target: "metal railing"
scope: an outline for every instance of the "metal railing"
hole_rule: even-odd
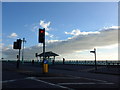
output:
[[[68,60],[64,62],[66,63],[64,64],[68,64],[79,65],[94,65],[95,63],[93,60],[88,60],[90,61],[84,60]],[[105,61],[96,61],[97,66],[98,65],[120,65],[120,61],[118,60],[105,60],[107,61],[103,60]],[[61,60],[57,60],[53,63],[56,64],[63,64],[63,61]],[[18,60],[0,60],[0,61],[11,62],[15,62]],[[28,63],[32,61],[33,60],[25,60],[23,61]],[[39,61],[35,60],[36,63],[41,63],[42,61],[42,60],[38,62]],[[52,64],[52,61],[48,61],[48,64]],[[22,61],[21,60],[21,62],[22,62]]]

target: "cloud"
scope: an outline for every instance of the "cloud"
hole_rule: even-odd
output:
[[[45,34],[46,36],[51,35],[47,32],[45,32]]]
[[[119,29],[120,27],[120,26],[112,26],[110,27],[103,27],[103,31],[105,29]],[[102,30],[102,29],[101,28],[101,30]]]
[[[45,35],[48,37],[53,38],[54,35],[50,34],[49,31],[51,28],[47,28],[50,26],[51,22],[47,22],[45,24],[45,21],[41,20],[40,20],[40,25],[39,27],[39,23],[36,23],[32,24],[31,31],[37,33],[40,27],[41,26],[43,28],[45,28]],[[37,35],[38,35],[39,34],[37,34]]]
[[[50,26],[51,22],[50,21],[45,23],[45,21],[41,20],[40,21],[40,26],[43,28],[45,28],[45,30],[50,30],[50,28],[47,28]]]
[[[68,54],[73,55],[70,53],[75,53],[77,51],[81,51],[93,49],[95,47],[101,47],[117,44],[118,42],[118,28],[120,31],[120,28],[112,27],[113,28],[109,27],[111,28],[103,29],[100,31],[99,30],[99,34],[93,33],[88,34],[84,35],[78,34],[80,35],[75,35],[73,38],[65,40],[53,40],[46,42],[46,51],[52,51],[58,54],[63,55],[68,55],[66,54],[70,55]],[[39,45],[35,45],[37,46],[33,46],[25,49],[25,58],[27,59],[31,59],[35,58],[35,54],[36,52],[41,53],[42,51],[42,47]],[[4,50],[3,53],[4,54],[8,56],[8,58],[12,58],[15,57],[15,51],[11,49],[9,50]]]
[[[51,37],[49,38],[53,38],[54,35],[51,34],[47,32],[45,32],[45,35]]]
[[[118,42],[117,44],[106,46],[96,47],[96,48],[109,49],[118,48]]]
[[[0,51],[4,45],[4,43],[0,43]]]
[[[11,38],[15,38],[19,36],[15,33],[13,33],[7,37]]]
[[[32,31],[35,32],[40,28],[37,26],[33,26]]]
[[[42,20],[41,19],[39,23],[36,23],[32,24],[32,30],[30,31],[36,32],[36,29],[37,31],[40,27],[45,28],[46,31],[49,31],[51,29],[50,26],[51,22],[49,21],[50,22],[46,22]],[[39,27],[39,25],[40,25],[40,26]]]
[[[50,44],[48,43],[53,43],[63,41],[61,40],[49,40],[45,43]]]
[[[13,46],[14,45],[10,44],[7,46],[6,47],[4,43],[1,43],[0,45],[0,49],[2,49],[4,51],[9,50],[13,48]]]
[[[82,32],[78,29],[74,29],[74,30],[71,31],[73,32],[65,32],[65,34],[76,35],[84,35],[93,34],[97,34],[101,33],[97,31],[95,32]]]

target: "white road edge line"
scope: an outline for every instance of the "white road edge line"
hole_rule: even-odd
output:
[[[51,85],[62,88],[65,88],[70,90],[74,90],[74,89],[63,86],[56,84],[51,83],[41,80],[40,80],[35,77],[28,77],[25,79],[29,79],[41,82]]]
[[[73,85],[76,84],[74,85],[81,84],[115,84],[113,83],[94,83],[91,82],[87,83],[57,83],[60,85]]]
[[[0,81],[0,83],[7,83],[16,81],[20,80],[24,80],[26,78],[21,78],[23,79],[18,79],[8,80]]]

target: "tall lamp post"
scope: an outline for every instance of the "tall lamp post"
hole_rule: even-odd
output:
[[[25,38],[23,38],[22,43],[23,41],[23,45],[22,54],[22,63],[24,63],[24,42],[26,42]]]

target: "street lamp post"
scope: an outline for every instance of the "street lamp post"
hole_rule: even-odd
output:
[[[22,55],[22,63],[24,63],[24,42],[26,42],[25,38],[23,38],[22,42],[23,40],[23,44]]]

